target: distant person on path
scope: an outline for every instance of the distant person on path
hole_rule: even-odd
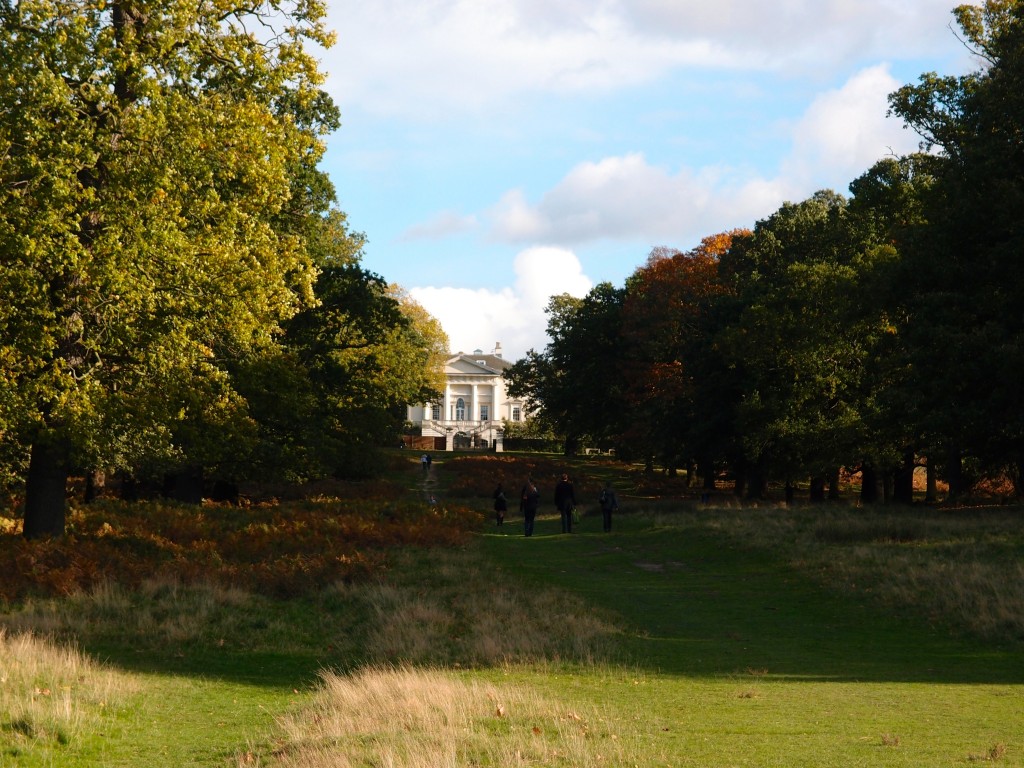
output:
[[[504,491],[502,483],[499,482],[496,489],[493,494],[494,504],[494,509],[496,517],[496,526],[502,526],[507,508],[507,498]]]
[[[606,534],[611,532],[612,513],[619,509],[616,495],[609,482],[606,483],[599,496],[599,503],[601,507],[603,520],[603,530]]]
[[[425,452],[421,456],[421,465],[424,472],[426,472],[428,468],[428,456]]]
[[[427,455],[426,453],[426,467],[428,470],[431,468],[432,462],[432,455],[428,453]]]
[[[569,479],[568,474],[563,473],[555,488],[554,497],[554,501],[556,508],[560,511],[562,533],[572,533],[573,511],[576,505],[576,501],[573,484]]]
[[[529,478],[523,488],[520,495],[520,509],[524,516],[525,536],[532,536],[534,530],[535,518],[539,507],[540,499],[539,491],[532,478]]]

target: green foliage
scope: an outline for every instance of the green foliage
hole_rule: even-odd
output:
[[[960,6],[955,15],[967,40],[987,62],[982,69],[956,79],[924,76],[918,84],[905,86],[890,97],[892,110],[943,152],[934,164],[935,183],[926,200],[929,225],[918,247],[908,253],[908,270],[920,287],[907,303],[906,333],[912,345],[909,359],[919,376],[921,416],[936,448],[958,462],[961,455],[977,457],[987,466],[1019,465],[1024,424],[1019,417],[1020,380],[1024,373],[1024,327],[1017,309],[1024,291],[1018,256],[1024,246],[1019,213],[1024,203],[1024,150],[1019,131],[1024,111],[1024,7],[1018,2],[990,1],[979,7]],[[954,492],[965,490],[962,483],[954,483]]]
[[[1024,207],[1024,141],[1024,5],[1017,0],[988,0],[979,6],[961,5],[953,11],[966,43],[983,61],[979,70],[955,77],[928,73],[890,95],[890,110],[922,136],[922,153],[882,159],[850,184],[852,199],[824,190],[801,202],[785,204],[746,235],[710,237],[691,253],[659,247],[620,291],[600,285],[585,300],[554,296],[548,309],[550,343],[543,353],[532,351],[507,372],[512,392],[526,397],[573,451],[581,436],[615,441],[619,455],[675,468],[697,464],[707,483],[725,468],[756,495],[768,480],[813,479],[818,487],[843,466],[865,470],[865,488],[892,486],[894,500],[911,501],[913,468],[923,455],[933,472],[939,465],[952,497],[967,491],[975,478],[1009,476],[1020,494],[1024,436],[1024,328],[1019,307],[1024,298],[1024,274],[1017,264],[1024,245],[1019,213]]]
[[[726,359],[737,372],[739,400],[736,411],[736,429],[742,437],[746,458],[774,480],[810,476],[824,477],[840,466],[856,465],[865,456],[875,456],[881,449],[871,429],[874,422],[870,390],[879,341],[884,338],[885,316],[866,290],[874,281],[872,274],[890,253],[874,241],[862,218],[851,213],[847,200],[831,192],[821,192],[800,204],[786,204],[768,219],[758,223],[751,237],[723,258],[723,266],[735,286],[733,317],[722,325],[717,342]]]
[[[505,371],[509,395],[526,399],[528,409],[565,438],[565,454],[575,454],[584,435],[598,442],[617,433],[612,419],[623,410],[618,406],[621,397],[620,354],[618,338],[623,291],[603,282],[592,289],[585,298],[579,299],[566,295],[552,297],[546,310],[549,316],[547,329],[550,341],[543,353],[532,350]]]
[[[237,421],[237,407],[225,378],[225,361],[254,347],[271,343],[280,326],[310,295],[313,270],[301,238],[280,225],[280,214],[294,206],[295,170],[316,161],[322,149],[318,135],[331,116],[295,120],[289,109],[303,109],[310,116],[323,101],[316,63],[304,46],[330,44],[321,3],[199,4],[177,0],[157,5],[82,0],[74,3],[44,1],[5,6],[0,16],[0,43],[6,56],[0,99],[0,145],[3,149],[0,213],[0,357],[6,362],[0,412],[22,414],[4,423],[4,437],[25,445],[40,440],[69,446],[68,461],[81,466],[128,466],[148,456],[210,452],[196,442],[207,427]],[[248,34],[252,24],[266,24],[266,40]]]
[[[324,149],[322,137],[339,126],[339,111],[325,92],[311,46],[330,46],[334,37],[325,30],[326,5],[318,0],[136,4],[119,0],[40,1],[0,7],[0,39],[5,57],[0,99],[0,354],[0,459],[10,474],[21,474],[30,446],[51,471],[27,475],[26,533],[61,533],[64,518],[58,490],[71,469],[121,469],[143,477],[186,472],[231,480],[272,476],[301,479],[341,472],[364,476],[374,471],[375,447],[394,435],[397,410],[436,388],[440,334],[434,321],[382,280],[359,267],[364,237],[349,230],[344,214],[332,208],[335,190],[318,165]]]

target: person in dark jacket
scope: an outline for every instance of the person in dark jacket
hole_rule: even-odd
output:
[[[520,495],[520,510],[524,516],[525,536],[532,536],[534,529],[535,518],[539,507],[540,499],[539,491],[532,478],[529,478],[523,488]]]
[[[567,474],[563,473],[555,488],[554,498],[555,506],[559,511],[561,519],[562,533],[572,533],[573,511],[576,505],[576,502],[573,485]]]
[[[496,517],[496,525],[499,526],[503,525],[504,517],[507,510],[507,500],[502,483],[499,482],[496,489],[493,494],[494,504],[494,509]]]
[[[603,531],[608,534],[611,530],[612,513],[618,510],[618,504],[617,497],[610,483],[606,483],[604,488],[601,492],[599,498],[599,503],[602,509],[603,525]]]

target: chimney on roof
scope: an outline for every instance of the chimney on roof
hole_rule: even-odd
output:
[[[493,355],[500,358],[502,355],[501,342],[495,342],[494,350],[493,351]]]

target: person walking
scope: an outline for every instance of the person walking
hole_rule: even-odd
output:
[[[536,515],[539,507],[540,499],[540,495],[537,487],[532,478],[528,478],[527,482],[522,489],[520,496],[520,510],[524,516],[524,532],[526,537],[533,536]]]
[[[609,482],[606,482],[598,500],[602,511],[603,523],[603,532],[610,533],[611,529],[612,513],[619,509],[616,495]]]
[[[494,504],[494,509],[496,517],[496,526],[502,526],[507,508],[507,500],[502,483],[499,482],[496,489],[493,494]]]
[[[562,533],[572,533],[573,511],[576,505],[573,483],[569,479],[568,474],[563,473],[555,488],[554,497],[555,506],[559,511],[561,519],[561,523]]]

